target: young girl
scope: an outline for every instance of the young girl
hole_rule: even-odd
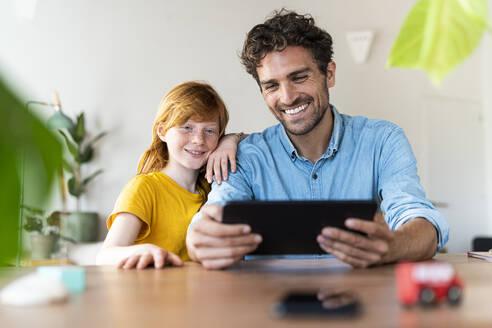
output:
[[[158,269],[167,264],[181,266],[188,258],[185,242],[187,228],[193,216],[206,201],[210,187],[206,180],[204,167],[210,154],[216,149],[219,139],[223,136],[228,119],[228,113],[222,100],[212,87],[204,83],[186,82],[175,87],[165,95],[159,107],[153,126],[153,139],[150,147],[143,155],[138,166],[138,173],[123,189],[107,222],[109,231],[97,259],[97,264],[117,264],[119,268],[129,269],[133,268],[142,269],[152,264]],[[210,182],[213,169],[218,180],[222,170],[223,179],[227,179],[227,162],[231,161],[231,170],[234,171],[236,146],[239,138],[234,135],[222,138],[225,150],[214,156],[215,164],[209,162],[207,176]]]

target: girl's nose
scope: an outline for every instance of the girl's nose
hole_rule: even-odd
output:
[[[192,142],[196,144],[203,144],[204,142],[204,136],[203,132],[199,131],[198,131],[194,133],[192,137]]]

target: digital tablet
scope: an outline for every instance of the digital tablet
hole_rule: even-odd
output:
[[[326,253],[319,246],[316,239],[324,227],[329,226],[349,230],[344,224],[345,218],[352,217],[372,221],[378,207],[376,202],[370,201],[235,201],[225,204],[223,211],[223,223],[234,224],[240,223],[250,225],[253,232],[261,235],[263,239],[258,248],[250,254],[265,255],[304,254],[322,254]]]

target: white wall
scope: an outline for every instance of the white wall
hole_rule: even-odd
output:
[[[415,150],[424,186],[432,190],[431,199],[442,202],[439,186],[428,183],[432,165],[428,163],[429,151],[426,140],[429,136],[424,124],[429,106],[449,101],[475,104],[481,108],[486,97],[490,108],[491,100],[482,84],[490,89],[491,83],[481,79],[484,66],[491,70],[481,48],[446,79],[440,89],[434,88],[423,72],[398,69],[384,70],[385,62],[397,33],[414,0],[382,0],[362,1],[358,0],[256,1],[158,1],[106,0],[95,2],[80,0],[39,0],[33,20],[21,20],[15,17],[12,7],[12,0],[0,3],[0,68],[19,86],[27,99],[49,99],[52,91],[58,89],[65,110],[72,114],[85,109],[91,131],[108,130],[111,134],[99,144],[97,159],[89,170],[103,167],[106,172],[92,183],[85,201],[85,208],[96,210],[105,216],[109,213],[120,190],[135,172],[138,159],[150,141],[152,120],[161,97],[175,84],[190,79],[206,80],[216,87],[228,106],[231,116],[229,131],[258,131],[276,122],[264,104],[255,82],[241,67],[238,57],[245,35],[252,26],[263,21],[270,12],[283,6],[303,12],[312,13],[318,24],[332,34],[337,65],[337,86],[331,90],[331,101],[344,113],[382,118],[395,122],[404,128]],[[368,29],[376,30],[376,36],[367,64],[354,65],[345,38],[345,31]],[[480,202],[477,217],[467,219],[471,230],[454,243],[452,235],[449,250],[465,251],[472,234],[489,231],[484,202]],[[483,168],[472,172],[465,167],[459,174],[475,175],[477,181],[483,181]],[[454,210],[448,208],[452,227],[457,225],[459,234],[462,217],[453,217]],[[484,199],[485,185],[478,183],[471,192]],[[466,108],[456,110],[448,115],[466,115]],[[468,204],[447,204],[460,207],[466,214]],[[455,195],[463,192],[457,185]],[[473,129],[483,127],[479,121]],[[486,158],[492,165],[492,154]],[[446,129],[445,124],[435,129]],[[490,135],[487,142],[492,143]]]
[[[490,59],[492,58],[492,36],[486,33],[483,41],[482,74],[482,97],[483,101],[484,123],[485,128],[484,133],[485,164],[486,170],[486,193],[488,197],[487,200],[487,208],[489,215],[492,214],[492,63]],[[487,227],[483,234],[492,233],[492,219],[487,219]],[[492,0],[489,0],[489,18],[492,17]]]

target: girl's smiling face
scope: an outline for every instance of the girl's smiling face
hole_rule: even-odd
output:
[[[159,136],[162,141],[166,143],[169,154],[169,161],[166,167],[170,167],[192,170],[199,170],[206,162],[210,153],[217,147],[219,136],[219,126],[218,119],[211,121],[200,122],[194,121],[192,117],[182,125],[173,127],[168,130],[163,134],[159,130]]]

